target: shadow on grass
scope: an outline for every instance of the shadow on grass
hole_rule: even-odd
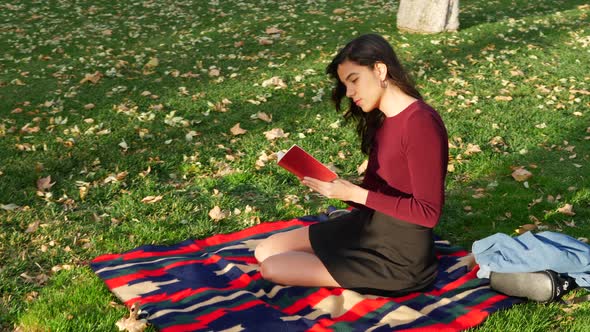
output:
[[[581,5],[587,4],[587,1],[581,0],[568,1],[560,0],[556,1],[544,0],[525,2],[517,2],[510,0],[492,0],[483,2],[469,1],[462,1],[460,4],[460,29],[463,30],[487,23],[491,23],[509,19],[518,19],[533,16],[549,15],[558,12],[574,9]]]

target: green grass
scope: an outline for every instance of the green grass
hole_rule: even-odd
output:
[[[269,161],[261,168],[254,167],[262,153],[270,155],[297,142],[324,161],[335,163],[344,178],[357,179],[356,168],[363,160],[352,126],[343,123],[336,130],[328,125],[340,119],[329,103],[330,82],[323,70],[335,51],[358,33],[377,32],[386,36],[415,77],[427,101],[441,113],[454,146],[450,150],[455,170],[448,175],[445,213],[436,231],[445,238],[469,249],[472,242],[497,232],[512,234],[519,226],[538,219],[547,229],[578,237],[590,235],[589,128],[590,13],[584,1],[462,1],[460,32],[427,36],[399,34],[395,27],[396,4],[389,1],[282,1],[278,2],[158,1],[151,2],[63,1],[38,2],[17,0],[0,7],[0,204],[16,204],[21,208],[11,211],[0,210],[0,330],[49,331],[109,331],[126,312],[84,263],[101,254],[124,251],[145,244],[166,244],[243,229],[257,220],[270,221],[317,213],[336,203],[309,193],[289,174]],[[589,331],[588,303],[564,310],[564,306],[525,304],[493,315],[476,331]],[[524,166],[534,174],[525,185],[510,178],[511,166]],[[37,195],[36,180],[50,175],[52,180],[51,197]],[[258,41],[272,25],[284,31],[271,45],[261,45]],[[219,223],[211,220],[207,213],[216,205],[232,213]],[[287,89],[262,88],[262,82],[276,75],[285,81]],[[289,133],[288,137],[269,142],[262,133],[276,127]],[[97,83],[79,83],[87,75],[98,71],[104,75]],[[574,205],[574,217],[555,212],[566,203]],[[232,102],[223,113],[210,106],[226,98]],[[259,111],[273,116],[271,124],[250,117]],[[229,129],[239,122],[248,133],[234,137]],[[164,197],[158,203],[146,204],[140,200],[149,195]],[[471,155],[466,152],[468,144],[479,145],[482,151]],[[158,58],[159,65],[148,70],[144,66],[152,58]],[[129,172],[118,181],[105,181],[109,176]],[[332,15],[334,8],[347,8],[345,15]],[[313,100],[321,88],[326,93],[320,102]],[[52,272],[52,268],[66,264],[72,269]],[[208,76],[212,66],[220,70],[220,76]],[[496,96],[511,96],[512,101],[497,101]],[[299,197],[299,202],[286,202],[285,197]],[[185,138],[192,130],[198,134],[189,141]],[[89,188],[82,199],[79,186]],[[36,221],[36,230],[26,231]]]

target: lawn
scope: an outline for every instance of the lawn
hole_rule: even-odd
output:
[[[449,131],[450,159],[445,210],[435,232],[454,243],[469,249],[472,242],[497,232],[513,235],[527,228],[562,232],[577,238],[590,236],[590,7],[586,1],[462,0],[459,32],[434,35],[400,34],[395,28],[396,2],[382,0],[362,1],[114,1],[36,1],[15,0],[0,5],[0,295],[0,331],[113,331],[115,322],[127,311],[85,264],[98,255],[131,249],[144,244],[167,244],[239,230],[257,223],[320,213],[330,205],[343,206],[340,202],[327,200],[306,190],[293,176],[275,165],[275,153],[296,143],[334,167],[342,177],[358,181],[357,167],[364,161],[352,125],[345,123],[329,102],[332,82],[323,72],[332,55],[350,39],[362,33],[377,32],[387,37],[413,75],[426,100],[440,112]],[[590,331],[590,304],[571,306],[526,304],[492,315],[477,331]],[[519,182],[510,175],[520,167],[533,175]]]

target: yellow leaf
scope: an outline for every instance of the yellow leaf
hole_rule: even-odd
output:
[[[357,167],[357,171],[358,175],[364,174],[366,170],[368,165],[368,160],[366,159]]]
[[[151,171],[151,166],[147,166],[149,167],[144,171],[143,171],[138,174],[142,177],[146,177]]]
[[[511,101],[513,98],[510,96],[496,96],[494,99],[497,101]]]
[[[83,186],[79,188],[79,196],[82,201],[84,201],[86,196],[87,196],[88,191],[88,187],[84,186]]]
[[[152,69],[158,66],[159,64],[159,59],[157,57],[153,57],[145,64],[144,68],[145,67],[149,69]]]
[[[142,203],[151,204],[155,203],[161,200],[162,200],[163,197],[160,195],[156,196],[148,196],[144,197],[141,201]]]

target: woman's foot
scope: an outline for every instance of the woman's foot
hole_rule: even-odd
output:
[[[490,277],[490,284],[491,288],[497,291],[510,296],[528,298],[526,299],[544,303],[559,300],[564,294],[577,287],[574,279],[550,270],[536,272],[506,273],[491,272]]]

